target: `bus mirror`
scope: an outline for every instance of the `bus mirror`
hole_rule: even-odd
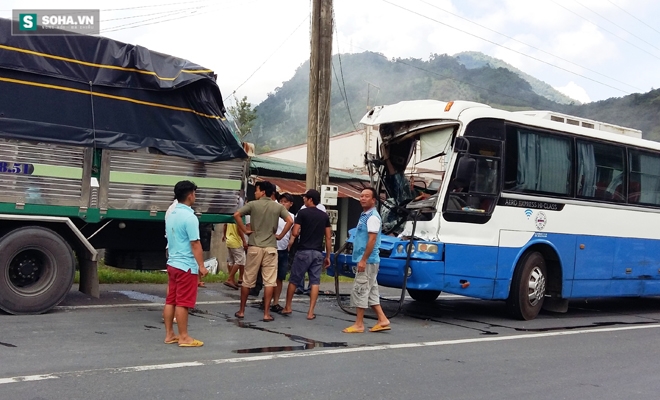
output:
[[[476,166],[476,160],[466,155],[462,157],[458,160],[457,168],[455,178],[456,181],[466,183],[466,184],[470,182],[475,170]]]
[[[455,138],[455,140],[454,151],[460,153],[467,153],[469,149],[470,144],[468,139],[462,136]]]

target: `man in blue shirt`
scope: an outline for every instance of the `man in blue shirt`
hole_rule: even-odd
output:
[[[390,330],[390,322],[384,314],[379,302],[379,296],[378,285],[376,280],[379,268],[379,250],[381,242],[381,219],[375,207],[377,199],[377,192],[372,188],[366,188],[361,192],[360,203],[363,209],[358,223],[353,245],[352,261],[357,263],[357,271],[355,277],[353,290],[351,294],[351,304],[356,307],[356,323],[342,331],[346,333],[364,333],[364,314],[366,308],[371,307],[378,317],[377,323],[369,332],[374,332]]]
[[[189,181],[182,181],[175,184],[174,193],[178,203],[166,220],[166,228],[169,254],[167,263],[168,281],[168,293],[165,304],[164,313],[166,332],[165,344],[171,344],[178,343],[179,347],[200,347],[204,343],[189,336],[187,330],[188,310],[196,305],[198,274],[205,276],[208,272],[204,266],[202,249],[199,230],[199,222],[191,206],[195,203],[197,186]],[[173,329],[173,320],[176,315],[179,335],[175,335]]]

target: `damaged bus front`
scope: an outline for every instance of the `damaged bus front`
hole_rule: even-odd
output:
[[[376,155],[367,157],[373,185],[381,194],[379,208],[383,223],[380,253],[381,258],[378,282],[382,286],[402,288],[407,269],[406,289],[412,298],[419,301],[434,301],[442,291],[465,294],[468,290],[473,297],[492,298],[492,288],[482,291],[476,286],[470,289],[467,280],[447,280],[446,251],[442,238],[452,235],[450,221],[462,221],[485,222],[497,198],[497,180],[501,147],[498,142],[482,137],[476,138],[466,137],[466,129],[488,130],[488,121],[481,120],[465,126],[459,115],[467,109],[489,107],[482,104],[461,101],[447,103],[433,100],[403,102],[373,109],[360,121],[367,126],[378,127],[381,142]],[[352,235],[343,252],[337,256],[338,274],[352,277],[354,264],[350,259]]]

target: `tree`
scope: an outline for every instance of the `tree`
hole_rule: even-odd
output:
[[[254,125],[254,121],[256,120],[257,116],[256,110],[252,106],[247,100],[247,96],[245,96],[234,106],[230,106],[228,110],[238,126],[240,136],[243,138],[251,132]]]

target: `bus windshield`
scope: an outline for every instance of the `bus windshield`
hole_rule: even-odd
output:
[[[390,141],[385,141],[381,147],[383,156],[380,161],[383,167],[380,177],[381,188],[385,191],[386,197],[382,203],[381,211],[383,222],[383,233],[393,235],[397,235],[402,232],[409,215],[411,208],[425,208],[426,212],[421,218],[428,220],[433,218],[438,198],[438,193],[444,173],[445,165],[444,155],[451,154],[451,146],[458,126],[454,123],[448,127],[445,122],[444,126],[431,126],[411,132],[407,129]]]

